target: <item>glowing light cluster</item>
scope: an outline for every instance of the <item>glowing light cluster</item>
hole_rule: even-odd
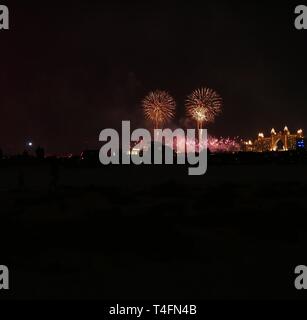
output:
[[[258,136],[258,138],[263,139],[264,137],[264,133],[259,133]]]

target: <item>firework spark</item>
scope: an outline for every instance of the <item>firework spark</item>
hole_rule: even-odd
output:
[[[201,151],[205,149],[209,149],[213,153],[228,153],[239,152],[241,149],[241,142],[239,137],[232,138],[228,137],[221,137],[217,138],[213,136],[208,136],[207,140],[200,143],[199,142],[196,137],[192,138],[189,138],[184,135],[179,134],[174,142],[174,138],[165,139],[165,145],[172,149],[179,154],[188,152]],[[152,140],[142,140],[142,145],[139,149],[149,150]]]
[[[234,138],[226,137],[228,138],[222,138],[209,137],[208,140],[208,148],[211,152],[215,153],[232,152],[238,152],[241,150],[239,138],[238,137]]]
[[[145,98],[142,103],[143,108],[144,112],[146,118],[153,122],[155,130],[162,125],[174,117],[174,115],[176,104],[174,100],[170,94],[165,91],[158,90],[149,93]]]
[[[183,136],[177,139],[177,153],[192,152],[195,150],[199,150],[199,151],[203,150],[207,148],[214,153],[223,153],[236,152],[240,151],[240,143],[238,138],[228,138],[230,137],[225,138],[219,137],[221,138],[217,138],[209,136],[207,141],[205,141],[201,144],[195,139],[189,139]],[[166,144],[170,147],[172,147],[172,141],[166,141]]]
[[[221,113],[222,99],[214,90],[207,88],[196,89],[191,95],[189,95],[186,101],[186,107],[188,115],[197,122],[198,129],[202,129],[203,123],[208,123],[213,122],[216,116]]]
[[[224,138],[223,137],[217,138],[212,136],[208,136],[208,139],[200,144],[196,137],[192,138],[185,137],[184,135],[179,135],[176,140],[176,145],[173,139],[165,140],[165,145],[173,149],[178,153],[193,152],[196,150],[201,151],[205,149],[209,149],[213,153],[226,153],[239,152],[241,149],[241,145],[239,137],[232,138],[228,137]],[[146,141],[144,145],[150,145],[150,141]]]

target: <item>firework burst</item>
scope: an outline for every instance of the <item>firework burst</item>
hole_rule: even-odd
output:
[[[208,88],[203,88],[195,90],[191,95],[187,97],[186,103],[186,107],[188,115],[197,122],[198,129],[202,129],[203,123],[208,123],[213,122],[216,116],[221,113],[222,102],[222,98],[213,90]]]
[[[145,116],[148,120],[152,121],[155,129],[159,128],[162,125],[174,117],[175,110],[176,104],[174,100],[170,94],[165,91],[161,91],[157,90],[149,93],[144,99],[142,103],[143,108]]]

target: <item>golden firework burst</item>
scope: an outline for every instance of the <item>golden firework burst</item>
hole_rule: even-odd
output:
[[[142,103],[143,108],[145,116],[148,120],[152,121],[154,125],[154,128],[158,128],[169,120],[174,117],[176,104],[173,98],[168,92],[164,91],[157,90],[149,93],[144,99]]]
[[[203,123],[208,123],[213,122],[216,116],[221,113],[222,103],[222,99],[219,94],[217,94],[214,90],[207,88],[202,88],[195,90],[192,94],[187,97],[186,103],[186,107],[188,115],[197,122],[198,128],[202,128]]]

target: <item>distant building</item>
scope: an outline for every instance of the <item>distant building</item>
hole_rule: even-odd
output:
[[[300,149],[304,149],[305,147],[304,138],[302,129],[299,129],[295,134],[291,134],[287,126],[285,126],[284,130],[277,133],[274,128],[271,131],[271,135],[266,137],[263,133],[259,133],[257,139],[253,142],[251,141],[245,142],[243,147],[244,151],[257,152],[280,151],[284,151]]]

